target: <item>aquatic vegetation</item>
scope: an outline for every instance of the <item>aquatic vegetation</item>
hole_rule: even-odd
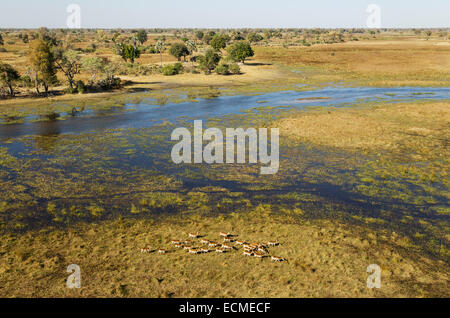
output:
[[[84,222],[107,220],[130,216],[144,218],[166,215],[209,215],[246,214],[248,209],[263,204],[269,205],[273,213],[289,213],[290,217],[308,219],[331,218],[378,228],[387,228],[409,235],[414,243],[439,257],[446,258],[449,241],[442,240],[449,225],[442,217],[448,214],[448,155],[442,139],[445,135],[445,102],[425,102],[391,105],[384,102],[372,102],[345,108],[310,108],[300,111],[293,107],[268,105],[255,107],[240,113],[208,118],[204,126],[222,129],[229,127],[279,127],[290,134],[281,137],[280,172],[273,176],[260,176],[258,165],[174,165],[170,157],[170,150],[174,144],[170,139],[171,130],[180,126],[193,130],[192,118],[184,117],[175,122],[166,121],[143,128],[111,129],[104,132],[39,136],[25,136],[11,140],[0,148],[0,173],[3,202],[0,222],[2,231],[24,231],[51,226],[66,226]],[[295,138],[296,127],[302,127],[300,138]],[[327,129],[318,131],[324,125],[329,125]],[[426,107],[429,112],[422,112],[421,107]],[[288,124],[299,119],[301,123]],[[340,127],[341,131],[335,131],[333,127]],[[266,213],[258,208],[256,213]],[[206,89],[205,94],[213,93]]]

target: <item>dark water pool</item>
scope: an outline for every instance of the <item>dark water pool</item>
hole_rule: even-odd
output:
[[[308,106],[333,106],[340,107],[362,102],[381,101],[395,102],[419,100],[437,100],[450,99],[450,88],[421,88],[413,87],[391,88],[379,88],[359,87],[353,88],[331,87],[310,91],[284,91],[253,95],[220,96],[209,99],[198,99],[198,102],[186,102],[161,105],[148,104],[144,101],[138,104],[127,104],[124,108],[112,109],[107,112],[92,112],[80,113],[75,116],[67,116],[62,120],[31,122],[22,124],[0,125],[0,141],[6,139],[29,135],[39,135],[44,136],[71,133],[78,133],[86,131],[100,131],[113,128],[137,128],[148,127],[156,123],[167,121],[173,122],[182,117],[189,117],[195,119],[205,119],[230,114],[236,114],[260,106],[287,106],[301,108]]]

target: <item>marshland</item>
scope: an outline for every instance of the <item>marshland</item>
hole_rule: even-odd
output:
[[[449,297],[449,229],[450,43],[448,29],[338,29],[249,29],[233,30],[165,29],[131,30],[42,30],[1,29],[0,67],[14,69],[1,78],[0,123],[0,296],[7,297]],[[180,126],[193,130],[194,120],[201,120],[205,127],[280,128],[280,163],[277,175],[260,175],[260,164],[174,164],[170,155],[175,142],[170,139],[172,131]],[[243,257],[243,248],[232,241],[234,248],[226,253],[191,254],[172,244],[173,239],[203,249],[202,238],[224,244],[219,232],[235,234],[237,240],[258,243],[274,241],[280,245],[268,248],[267,257]],[[82,289],[67,289],[67,265],[79,264],[82,275]],[[367,289],[368,265],[377,263],[382,269],[382,289]],[[53,57],[53,75],[33,67],[34,61],[46,52]],[[72,79],[66,67],[77,68]],[[287,262],[271,262],[272,255]],[[190,237],[199,232],[201,238]]]

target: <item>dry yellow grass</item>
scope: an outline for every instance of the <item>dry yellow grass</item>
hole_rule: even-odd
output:
[[[334,109],[325,109],[311,110],[306,112],[300,111],[290,118],[281,120],[274,125],[280,128],[281,135],[298,140],[308,141],[322,145],[354,150],[365,150],[373,152],[382,150],[427,156],[430,148],[436,150],[444,157],[450,154],[446,143],[450,134],[450,102],[444,102],[424,102],[391,104],[360,108],[361,107]]]
[[[441,44],[448,43],[437,40],[408,39],[404,40],[399,39],[395,40],[377,40],[341,43],[343,44],[321,45],[306,48],[296,47],[291,48],[271,47],[256,47],[256,58],[268,61],[277,62],[288,65],[315,67],[327,71],[329,75],[336,76],[335,80],[350,80],[363,82],[368,85],[448,85],[450,78],[450,46]]]
[[[2,235],[0,246],[2,253],[0,264],[0,296],[5,297],[350,297],[416,297],[427,296],[448,297],[448,285],[449,279],[444,262],[430,259],[411,250],[409,240],[392,233],[376,233],[366,228],[356,227],[323,221],[312,224],[299,222],[288,216],[275,216],[262,209],[257,209],[249,214],[219,218],[194,216],[172,217],[159,221],[131,220],[78,226],[67,230],[32,232],[21,235]],[[198,232],[207,238],[220,241],[219,232],[224,231],[239,235],[240,239],[256,242],[275,240],[280,241],[280,246],[269,248],[270,254],[287,258],[288,262],[274,263],[269,260],[242,256],[242,249],[224,254],[211,253],[200,255],[190,255],[185,251],[173,248],[170,243],[173,239],[188,239],[188,232]],[[81,268],[82,289],[78,290],[67,289],[65,283],[68,276],[66,269],[69,264],[78,264]],[[377,264],[382,268],[381,289],[368,289],[366,283],[368,275],[366,269],[369,264]],[[139,253],[142,247],[169,249],[166,255]]]

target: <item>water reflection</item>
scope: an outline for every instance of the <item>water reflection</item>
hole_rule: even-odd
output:
[[[40,149],[43,153],[48,154],[52,153],[56,146],[58,138],[61,133],[61,126],[60,128],[61,122],[59,121],[54,121],[50,122],[40,122],[38,126],[38,133],[33,137],[34,143],[35,148]]]

